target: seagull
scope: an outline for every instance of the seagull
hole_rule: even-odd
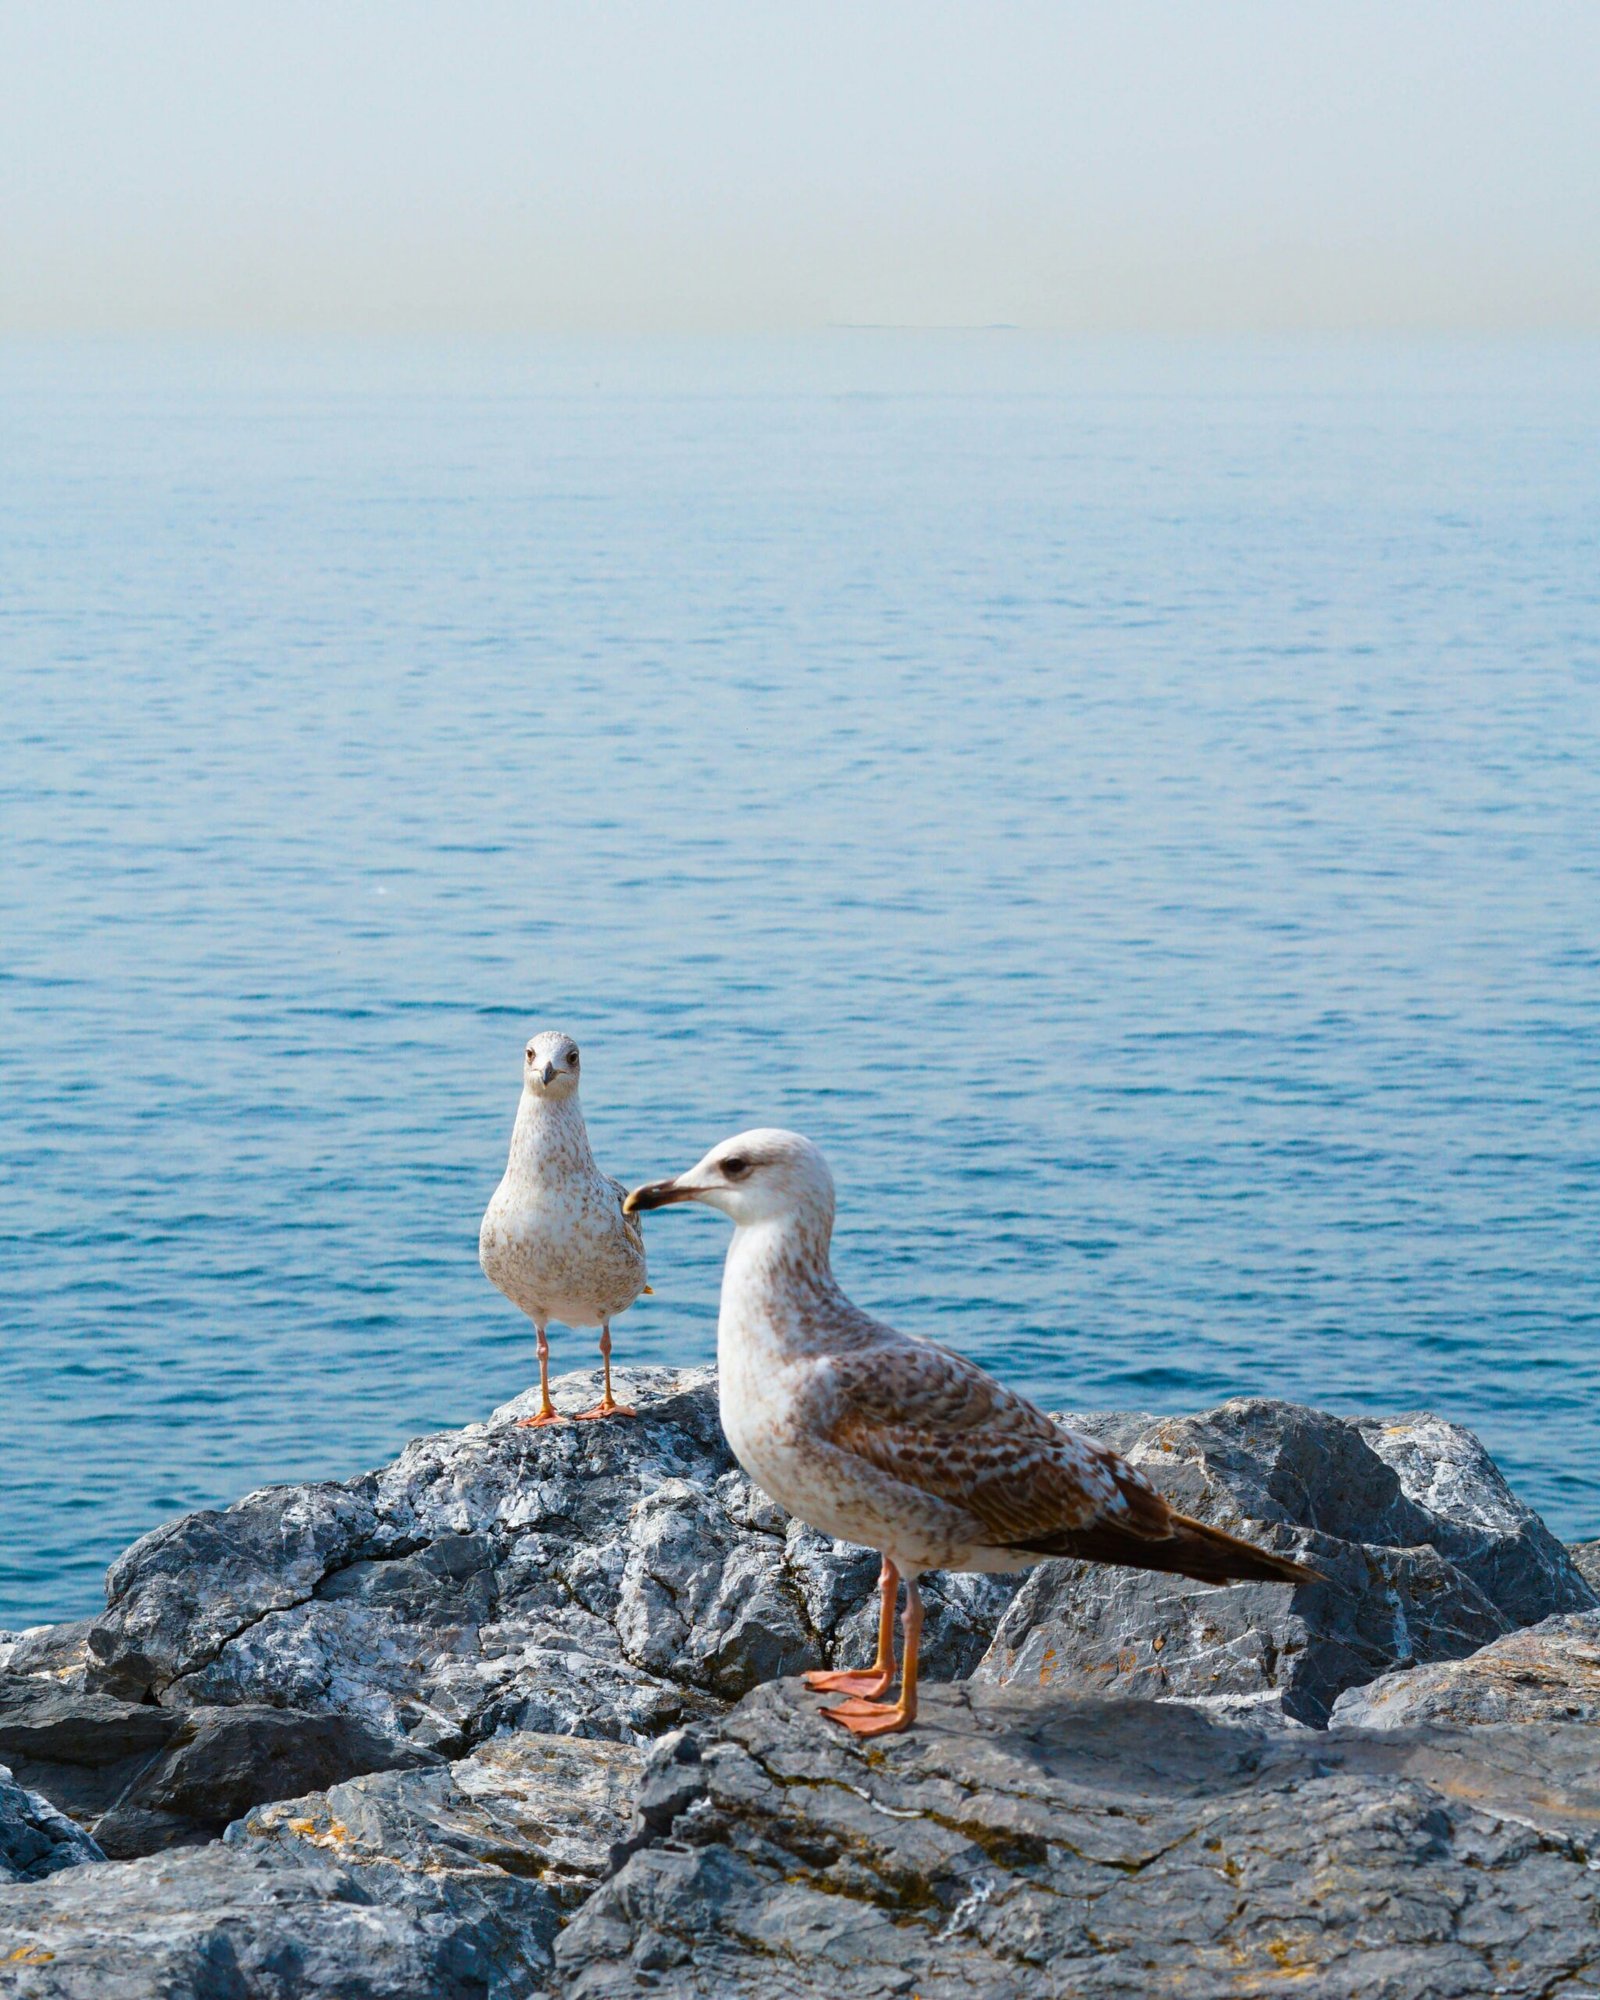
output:
[[[1114,1452],[1063,1426],[960,1354],[877,1321],[848,1300],[831,1271],[829,1249],[835,1213],[834,1181],[818,1147],[794,1132],[763,1127],[723,1141],[686,1172],[630,1191],[623,1206],[631,1214],[694,1200],[719,1210],[736,1225],[722,1284],[718,1337],[720,1416],[733,1453],[752,1480],[790,1513],[828,1536],[876,1549],[882,1557],[877,1655],[870,1670],[808,1673],[809,1686],[846,1697],[822,1713],[855,1735],[869,1737],[905,1730],[915,1720],[922,1606],[917,1577],[926,1570],[1014,1572],[1049,1557],[1071,1557],[1186,1575],[1206,1581],[1317,1581],[1314,1569],[1175,1512],[1141,1473]],[[901,1580],[906,1586],[900,1694],[894,1703],[883,1700],[895,1678],[894,1616]]]
[[[571,1326],[599,1326],[605,1385],[600,1402],[580,1417],[631,1416],[637,1413],[615,1401],[612,1391],[610,1321],[649,1290],[641,1225],[624,1208],[624,1184],[601,1173],[593,1157],[578,1097],[580,1056],[576,1043],[564,1033],[537,1033],[526,1045],[522,1090],[505,1173],[489,1203],[480,1227],[479,1260],[489,1280],[535,1321],[542,1407],[520,1423],[533,1427],[561,1421],[549,1395],[547,1326],[554,1319]]]

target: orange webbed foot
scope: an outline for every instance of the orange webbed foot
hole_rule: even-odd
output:
[[[914,1718],[897,1703],[892,1704],[862,1699],[854,1699],[819,1711],[825,1717],[858,1737],[874,1737],[903,1731],[909,1728]]]
[[[629,1406],[624,1406],[611,1399],[603,1399],[596,1406],[574,1414],[574,1421],[587,1421],[610,1417],[636,1418],[638,1414],[637,1410]]]
[[[837,1671],[813,1670],[803,1674],[804,1685],[816,1692],[835,1692],[846,1695],[875,1699],[885,1695],[893,1677],[892,1673],[873,1670]]]
[[[515,1427],[538,1428],[562,1423],[566,1420],[553,1406],[527,1417],[515,1420]]]

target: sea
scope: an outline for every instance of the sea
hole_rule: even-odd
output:
[[[0,1626],[91,1612],[109,1559],[156,1524],[273,1482],[358,1475],[422,1432],[481,1419],[534,1378],[533,1330],[478,1270],[477,1221],[503,1167],[527,1034],[560,1027],[583,1046],[585,1110],[600,1163],[626,1182],[668,1174],[749,1124],[797,1127],[825,1149],[840,1188],[836,1269],[865,1307],[959,1348],[1053,1408],[1194,1412],[1233,1396],[1291,1397],[1346,1414],[1433,1410],[1480,1433],[1520,1495],[1568,1539],[1600,1530],[1600,348],[1577,341],[1051,341],[1017,330],[831,329],[798,339],[12,342],[0,360]],[[647,1219],[654,1291],[615,1326],[620,1364],[711,1360],[725,1222],[683,1209]],[[593,1363],[594,1333],[555,1329],[556,1369]]]

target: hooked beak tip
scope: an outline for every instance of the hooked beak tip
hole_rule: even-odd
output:
[[[631,1190],[624,1199],[623,1208],[625,1214],[632,1215],[692,1199],[693,1191],[680,1186],[676,1178],[642,1185]]]
[[[541,1076],[541,1082],[547,1086],[554,1079],[555,1071],[552,1064],[546,1063],[543,1068]]]

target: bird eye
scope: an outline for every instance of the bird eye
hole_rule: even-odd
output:
[[[742,1156],[733,1156],[722,1161],[722,1170],[726,1178],[735,1179],[743,1177],[749,1170],[750,1162]]]
[[[575,1048],[571,1048],[568,1053],[568,1059],[570,1067],[577,1068],[579,1061],[579,1051]]]

